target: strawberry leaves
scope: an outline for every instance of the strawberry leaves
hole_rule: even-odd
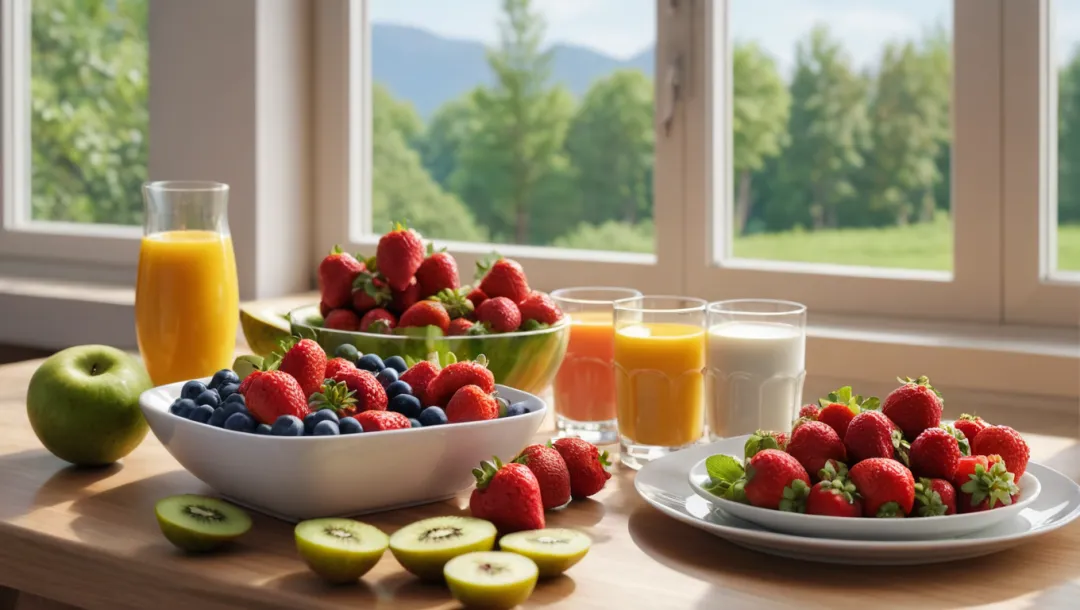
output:
[[[734,457],[726,455],[714,455],[707,458],[705,466],[711,480],[702,487],[714,495],[730,500],[743,503],[748,502],[743,488],[747,481],[743,465]]]
[[[789,486],[785,487],[782,493],[782,498],[779,504],[779,510],[786,512],[805,513],[806,501],[809,495],[811,488],[807,483],[800,479],[795,479]]]
[[[839,404],[846,405],[851,411],[855,416],[864,410],[877,410],[880,406],[881,402],[879,398],[875,397],[869,397],[865,398],[861,395],[853,394],[851,386],[845,386],[835,391],[830,393],[824,398],[819,399],[819,405],[823,408],[827,407],[831,404]]]
[[[748,438],[744,446],[744,458],[748,460],[761,451],[767,449],[785,450],[777,436],[777,434],[773,432],[758,430]],[[715,457],[728,457],[726,456],[712,456]],[[706,464],[708,469],[708,460]],[[712,476],[711,470],[709,475]]]
[[[939,427],[945,430],[957,440],[959,449],[962,456],[967,456],[971,455],[971,450],[970,443],[962,431],[959,430],[948,424],[941,424]]]

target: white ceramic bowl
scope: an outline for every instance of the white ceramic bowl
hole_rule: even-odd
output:
[[[894,519],[848,518],[801,514],[761,508],[721,498],[703,488],[710,478],[705,467],[705,460],[701,460],[692,467],[689,473],[689,485],[698,495],[716,507],[734,516],[777,532],[801,536],[840,539],[885,541],[904,540],[931,540],[957,537],[972,533],[1010,519],[1034,501],[1041,491],[1040,483],[1034,475],[1026,472],[1018,483],[1021,491],[1019,500],[1010,505],[980,512],[943,516]]]
[[[469,487],[475,480],[471,472],[481,461],[496,456],[508,461],[529,443],[546,415],[546,404],[536,396],[504,386],[497,386],[498,394],[513,403],[525,400],[535,408],[534,412],[502,419],[400,430],[325,437],[275,437],[236,432],[185,419],[167,412],[183,386],[183,382],[153,388],[140,396],[140,406],[154,434],[183,467],[224,496],[238,504],[288,520],[352,515],[432,502],[447,498]]]

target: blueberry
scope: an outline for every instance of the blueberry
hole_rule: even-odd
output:
[[[374,373],[378,373],[386,367],[382,360],[378,355],[369,353],[359,358],[359,359],[356,363],[356,367]]]
[[[363,432],[363,429],[360,423],[353,417],[345,417],[340,419],[339,426],[339,430],[341,434],[354,434]]]
[[[506,416],[511,417],[526,414],[527,412],[525,403],[521,402],[510,405],[507,410]]]
[[[398,380],[388,384],[385,389],[389,399],[401,394],[410,395],[412,394],[412,388],[408,383],[400,380]],[[386,369],[390,371],[394,369]]]
[[[208,388],[201,382],[196,380],[192,380],[185,383],[181,391],[181,398],[188,398],[193,400]]]
[[[197,405],[189,412],[188,419],[201,423],[207,423],[213,414],[214,413],[214,409],[208,405]]]
[[[247,413],[247,409],[243,404],[232,402],[224,405],[216,409],[208,422],[212,426],[220,427],[224,426],[225,421],[232,415],[236,413]]]
[[[360,358],[360,354],[357,348],[350,344],[342,344],[337,347],[334,352],[334,357],[340,357],[354,363]]]
[[[271,428],[271,434],[275,436],[303,436],[304,432],[304,423],[297,417],[290,415],[281,415],[275,422]]]
[[[332,421],[335,425],[340,421],[337,415],[333,410],[327,409],[321,409],[306,416],[303,421],[305,433],[309,435],[313,434],[315,426],[320,422],[325,421]]]
[[[409,418],[409,420],[411,428],[419,428],[423,426],[420,421],[414,418]]]
[[[416,397],[406,394],[400,394],[389,400],[388,410],[396,412],[401,414],[408,418],[415,418],[419,417],[422,411],[422,406],[420,401]]]
[[[271,435],[272,427],[266,424],[259,424],[255,430],[255,435]]]
[[[211,406],[213,408],[220,406],[221,400],[219,395],[216,390],[208,389],[198,395],[195,399],[195,404],[203,404]]]
[[[446,424],[447,422],[447,418],[443,409],[437,406],[429,406],[422,411],[417,419],[425,426],[430,426]]]
[[[231,394],[226,398],[224,400],[223,405],[226,405],[230,403],[237,403],[242,405],[246,405],[246,400],[243,395],[238,392]]]
[[[406,362],[402,357],[396,355],[390,357],[385,360],[384,365],[385,367],[393,369],[399,374],[406,372],[408,368]]]
[[[237,412],[229,416],[225,421],[224,428],[228,430],[243,432],[253,432],[256,427],[256,422],[247,412]]]
[[[496,397],[496,401],[498,405],[499,409],[498,417],[502,418],[508,416],[509,402],[504,398],[500,397]]]
[[[383,368],[376,376],[376,378],[385,389],[392,383],[398,381],[398,375],[397,371],[391,368]]]
[[[170,408],[170,412],[180,417],[188,418],[193,409],[196,407],[194,400],[186,398],[181,398],[176,400]]]
[[[239,384],[233,383],[229,383],[219,387],[217,391],[219,395],[222,399],[226,399],[231,396],[237,393],[239,389]]]
[[[330,420],[322,420],[316,424],[313,430],[312,435],[316,436],[337,435],[340,433],[338,424],[334,421]]]
[[[240,380],[238,375],[233,371],[229,369],[222,369],[214,374],[209,384],[209,388],[218,389],[226,385],[233,384],[239,384]]]

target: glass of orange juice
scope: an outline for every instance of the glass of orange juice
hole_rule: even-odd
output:
[[[140,352],[153,382],[158,385],[207,376],[231,365],[234,355],[238,316],[238,287],[236,266],[227,217],[228,185],[214,182],[182,181],[147,182],[143,188],[145,207],[144,234],[141,244],[136,289],[136,328]]]
[[[615,383],[613,366],[614,338],[614,301],[642,295],[639,291],[627,288],[603,287],[578,287],[555,290],[550,296],[571,321],[568,349],[553,384],[556,422],[560,435],[578,437],[595,444],[606,444],[617,442]]]
[[[620,441],[620,459],[623,464],[635,469],[654,459],[698,442],[703,437],[704,415],[704,378],[706,338],[706,301],[694,298],[669,296],[637,296],[614,302],[615,326],[614,358],[618,429]]]

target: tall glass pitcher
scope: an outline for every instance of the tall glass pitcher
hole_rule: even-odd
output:
[[[232,363],[238,319],[238,287],[236,266],[227,217],[228,185],[214,182],[166,181],[146,183],[143,188],[145,206],[144,235],[141,244],[136,291],[136,326],[139,348],[150,376],[156,385],[208,376]]]

